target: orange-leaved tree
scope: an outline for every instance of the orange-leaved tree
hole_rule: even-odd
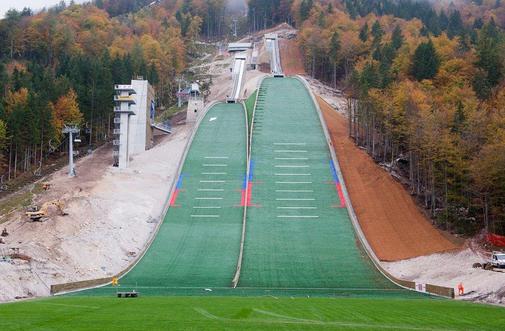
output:
[[[65,125],[75,125],[77,126],[81,124],[83,120],[83,116],[79,109],[79,105],[77,100],[77,96],[74,90],[70,89],[68,93],[60,97],[54,105],[52,113],[53,115],[53,126],[56,131],[56,135],[60,140],[62,136],[61,131]]]

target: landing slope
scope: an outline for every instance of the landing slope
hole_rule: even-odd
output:
[[[178,288],[229,287],[234,273],[238,256],[241,236],[243,211],[241,204],[241,188],[246,169],[246,139],[245,116],[243,108],[240,104],[217,104],[208,111],[200,125],[186,158],[176,190],[171,198],[171,205],[157,236],[151,247],[135,268],[120,280],[121,290],[136,288],[144,294],[162,295]],[[110,286],[93,291],[95,295],[115,291]]]
[[[368,290],[397,289],[394,285],[380,275],[358,247],[351,222],[348,215],[344,200],[338,193],[338,182],[317,112],[309,94],[301,82],[293,78],[269,78],[264,81],[259,91],[258,104],[256,109],[251,157],[252,189],[251,199],[253,206],[248,209],[246,238],[242,271],[239,287],[252,287],[326,289],[364,289]]]

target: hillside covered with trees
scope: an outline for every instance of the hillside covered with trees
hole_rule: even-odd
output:
[[[443,229],[469,234],[488,226],[492,232],[505,234],[505,32],[505,0],[460,1],[362,0],[248,0],[248,31],[257,31],[286,21],[299,29],[298,42],[308,74],[334,87],[342,88],[349,95],[352,114],[349,129],[357,144],[365,148],[375,160],[400,176],[413,194]],[[96,0],[84,5],[60,5],[38,13],[28,10],[10,11],[0,23],[0,173],[6,179],[37,170],[52,153],[66,150],[61,128],[66,123],[81,124],[84,144],[95,145],[110,138],[113,84],[125,82],[136,76],[146,77],[156,86],[158,106],[170,106],[174,103],[175,78],[183,72],[192,56],[197,56],[196,41],[200,38],[217,41],[228,34],[231,25],[226,0]]]
[[[45,163],[47,157],[59,151],[65,151],[65,142],[61,133],[62,124],[76,123],[82,127],[83,143],[91,146],[109,139],[111,129],[113,84],[129,82],[133,77],[142,76],[156,86],[158,107],[173,105],[176,86],[175,79],[185,68],[195,52],[195,42],[201,37],[218,38],[229,31],[224,27],[226,0],[167,0],[154,2],[142,0],[97,0],[83,5],[72,4],[67,7],[64,3],[35,14],[29,9],[9,11],[0,23],[0,173],[4,180],[12,179],[23,173],[32,173]]]
[[[492,0],[443,2],[377,0],[379,1],[349,0],[341,1],[283,0],[272,2],[274,6],[266,20],[274,24],[289,17],[299,30],[298,42],[303,54],[306,71],[314,77],[346,91],[352,113],[349,125],[352,137],[379,163],[398,174],[441,228],[460,233],[472,233],[486,227],[492,232],[505,234],[505,36],[505,1]],[[249,24],[254,24],[253,10],[249,8]],[[260,0],[251,2],[260,5]]]

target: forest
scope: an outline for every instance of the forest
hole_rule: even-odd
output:
[[[402,181],[439,227],[456,233],[469,234],[485,229],[498,234],[505,234],[505,36],[505,2],[493,0],[441,2],[380,0],[376,1],[353,0],[331,1],[292,0],[288,15],[299,30],[298,42],[303,54],[306,73],[346,92],[350,111],[349,124],[350,135],[374,160]],[[280,2],[274,13],[282,13]],[[249,16],[249,25],[254,20]]]
[[[98,0],[81,5],[63,3],[35,14],[28,8],[20,11],[10,10],[0,22],[0,174],[2,183],[20,176],[36,174],[49,160],[65,152],[66,142],[61,132],[63,124],[75,124],[81,127],[82,144],[93,148],[111,138],[111,130],[113,84],[129,82],[134,77],[142,76],[154,84],[157,92],[157,107],[162,108],[173,104],[176,90],[175,78],[183,72],[195,53],[196,41],[200,38],[219,38],[229,31],[224,25],[226,0],[170,0],[158,1],[151,7],[152,1],[138,0]]]
[[[253,32],[285,22],[299,29],[298,40],[307,73],[333,87],[343,90],[349,99],[351,137],[381,165],[402,181],[439,227],[458,233],[474,233],[484,228],[499,234],[505,234],[505,32],[505,1],[497,0],[460,1],[366,0],[248,0],[247,31]],[[65,140],[61,130],[64,124],[78,124],[82,129],[83,144],[92,148],[110,139],[113,84],[126,82],[137,76],[148,78],[157,88],[157,107],[172,106],[177,78],[197,54],[197,40],[218,41],[229,36],[231,23],[226,0],[161,0],[156,2],[141,0],[96,0],[83,5],[63,4],[35,13],[29,9],[9,11],[0,22],[0,170],[1,182],[37,172],[52,157],[65,150]]]

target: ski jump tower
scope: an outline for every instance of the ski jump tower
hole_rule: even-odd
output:
[[[118,135],[118,139],[113,141],[115,149],[114,151],[115,165],[122,169],[127,168],[129,160],[129,151],[128,147],[129,128],[130,116],[135,114],[135,113],[131,106],[135,104],[135,100],[133,96],[135,91],[131,85],[115,85],[116,96],[114,94],[114,100],[116,104],[114,108],[114,112],[116,116],[114,121],[115,125],[114,134]]]
[[[113,155],[114,157],[114,165],[122,169],[127,169],[131,156],[144,151],[152,146],[152,126],[154,118],[154,91],[146,79],[131,80],[131,85],[114,85],[115,93],[114,98],[115,105],[114,110],[115,115],[114,122],[114,133],[117,138],[113,141],[114,147]]]

